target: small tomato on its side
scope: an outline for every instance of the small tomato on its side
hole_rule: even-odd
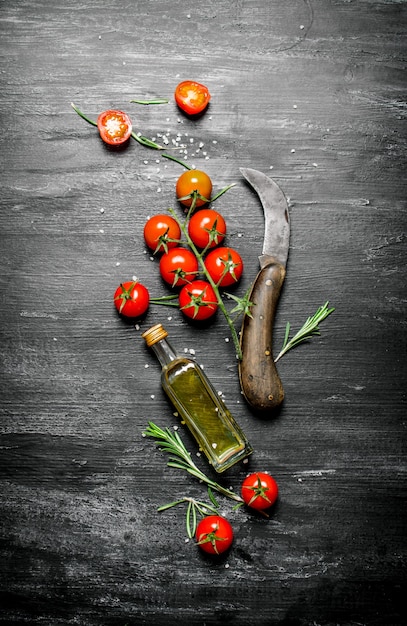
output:
[[[194,244],[202,249],[207,247],[212,248],[220,244],[223,240],[226,234],[226,223],[222,215],[212,209],[201,209],[192,215],[188,224],[188,232]]]
[[[269,508],[276,502],[278,495],[278,485],[274,478],[268,474],[263,472],[255,472],[246,477],[243,482],[241,490],[241,496],[247,506],[260,511]]]
[[[205,266],[215,284],[224,287],[237,283],[240,279],[243,271],[243,262],[241,257],[237,251],[229,247],[220,247],[210,252],[205,259]]]
[[[179,296],[179,303],[182,313],[189,318],[200,321],[208,319],[216,313],[218,306],[216,295],[211,285],[207,281],[201,280],[196,280],[189,284],[185,285],[181,290]]]
[[[195,197],[196,201],[195,206],[198,207],[202,206],[210,201],[212,190],[212,182],[209,176],[205,172],[198,170],[186,170],[178,179],[176,185],[176,194],[179,201],[186,207],[190,207]]]
[[[233,542],[234,535],[232,526],[226,518],[216,515],[211,515],[203,518],[199,523],[196,530],[196,535],[197,545],[204,551],[209,554],[218,555],[229,549]]]
[[[198,262],[192,251],[187,248],[177,247],[171,249],[161,257],[159,268],[162,279],[173,287],[180,287],[192,282],[196,277],[198,273]]]
[[[117,310],[123,316],[130,318],[138,318],[145,314],[149,306],[150,297],[149,292],[145,286],[136,281],[127,281],[120,284],[120,285],[116,290],[114,296],[114,303]]]
[[[156,253],[161,252],[168,252],[168,250],[177,246],[181,237],[181,230],[176,220],[171,216],[163,214],[159,214],[151,217],[146,223],[144,227],[144,238],[148,247]]]

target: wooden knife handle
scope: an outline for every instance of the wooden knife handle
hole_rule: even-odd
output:
[[[242,391],[248,403],[257,411],[267,411],[275,408],[282,403],[284,396],[284,391],[274,360],[272,349],[273,328],[276,308],[285,276],[285,268],[271,257],[269,262],[260,270],[253,284],[250,295],[250,301],[254,303],[251,309],[252,318],[245,314],[241,331],[241,339],[242,359],[239,365],[239,374]]]

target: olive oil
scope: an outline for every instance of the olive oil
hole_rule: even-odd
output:
[[[148,346],[152,348],[162,366],[161,381],[164,390],[182,419],[186,424],[195,438],[200,448],[204,452],[213,468],[219,473],[247,457],[253,450],[242,431],[201,368],[195,361],[187,357],[178,355],[173,349],[167,339],[168,334],[161,324],[157,324],[142,334]]]

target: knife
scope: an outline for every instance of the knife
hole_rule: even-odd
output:
[[[287,200],[277,183],[260,171],[248,168],[239,168],[242,174],[258,194],[263,207],[265,218],[265,229],[262,253],[259,258],[260,270],[251,288],[249,299],[253,304],[250,310],[250,315],[245,314],[242,325],[240,341],[242,353],[242,358],[239,364],[239,374],[241,389],[249,405],[254,409],[262,412],[274,409],[282,403],[284,396],[284,389],[274,361],[272,348],[273,328],[277,304],[285,277],[290,235],[290,223]]]

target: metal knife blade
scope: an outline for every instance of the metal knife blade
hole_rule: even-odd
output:
[[[290,235],[290,221],[287,200],[277,183],[263,173],[249,168],[241,168],[241,173],[257,193],[261,201],[265,217],[265,229],[262,254],[259,258],[261,268],[251,288],[249,299],[253,304],[249,315],[244,316],[241,331],[241,341],[242,358],[239,364],[239,375],[241,387],[246,400],[254,410],[263,412],[273,410],[281,404],[284,398],[284,389],[275,364],[272,350],[273,328],[277,304],[285,277]]]

